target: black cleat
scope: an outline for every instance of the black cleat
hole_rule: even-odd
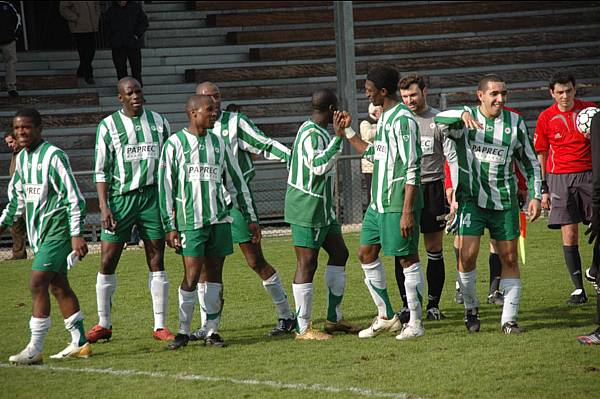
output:
[[[288,319],[280,318],[277,325],[266,335],[272,337],[284,335],[293,332],[296,325],[296,319],[292,318]]]
[[[397,316],[400,321],[401,324],[403,325],[409,322],[410,320],[410,311],[407,307],[403,307],[401,310],[396,313]]]
[[[566,304],[571,305],[578,305],[582,304],[587,303],[588,299],[586,293],[582,290],[580,294],[578,294],[572,293],[570,297],[566,302]]]
[[[175,336],[175,338],[167,347],[167,349],[174,350],[176,350],[180,348],[180,347],[187,346],[188,343],[190,339],[188,335],[179,333]]]
[[[426,310],[426,319],[432,321],[445,319],[445,315],[441,313],[440,309],[437,307],[432,307]]]
[[[469,309],[465,310],[465,316],[464,321],[467,329],[470,333],[473,332],[479,332],[480,328],[480,321],[479,317],[478,308],[473,308],[475,309]]]
[[[217,347],[225,347],[227,346],[223,339],[222,338],[218,333],[212,333],[212,334],[208,336],[205,340],[205,344],[206,346]]]
[[[525,331],[524,330],[518,326],[518,324],[514,321],[511,321],[504,323],[501,329],[503,333],[508,335],[511,334],[521,334]]]

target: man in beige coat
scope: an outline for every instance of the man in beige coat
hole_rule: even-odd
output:
[[[60,14],[68,21],[70,30],[76,43],[79,56],[80,62],[77,72],[77,77],[83,77],[88,84],[94,84],[92,62],[95,54],[96,46],[95,36],[98,31],[101,9],[98,1],[61,1],[59,6]]]

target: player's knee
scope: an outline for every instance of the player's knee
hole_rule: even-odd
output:
[[[370,251],[360,248],[357,255],[358,255],[359,260],[362,264],[366,264],[374,262],[376,258]]]

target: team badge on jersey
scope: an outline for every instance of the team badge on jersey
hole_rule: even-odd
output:
[[[511,132],[511,128],[507,127],[504,129],[505,134],[510,134]]]
[[[222,135],[224,136],[228,136],[229,132],[227,129],[223,129],[225,130],[222,130]]]

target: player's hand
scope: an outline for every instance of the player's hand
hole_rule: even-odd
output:
[[[400,223],[400,227],[401,233],[403,238],[407,238],[411,235],[412,235],[414,227],[414,217],[412,212],[403,212],[401,218]]]
[[[345,135],[344,130],[345,126],[344,125],[344,121],[343,112],[341,111],[334,111],[333,120],[334,131],[337,137],[344,137]]]
[[[589,236],[588,239],[589,244],[593,244],[595,240],[596,240],[600,233],[600,208],[592,208],[592,213],[591,222],[588,228],[585,232],[585,236]]]
[[[446,198],[448,205],[450,205],[454,202],[453,199],[454,199],[453,192],[454,192],[453,188],[447,188],[445,191]]]
[[[544,193],[546,194],[542,194],[541,207],[544,209],[549,210],[551,205],[550,194],[548,193]]]
[[[167,233],[165,239],[168,246],[177,250],[182,248],[181,247],[181,241],[179,235],[177,231],[174,230]]]
[[[109,231],[115,231],[117,224],[116,220],[115,220],[111,210],[107,207],[103,208],[101,208],[101,220],[102,228]]]
[[[257,244],[261,241],[262,235],[260,225],[257,223],[248,223],[248,228],[252,234],[252,240],[251,240],[253,244]]]
[[[532,222],[539,218],[541,214],[541,203],[539,199],[533,199],[529,201],[528,210],[528,214],[530,222]]]
[[[74,236],[72,237],[71,238],[71,245],[72,249],[81,260],[83,258],[87,255],[88,251],[88,247],[84,237],[80,236]]]
[[[464,111],[461,118],[464,123],[465,126],[469,129],[479,129],[483,128],[483,125],[476,120],[472,115],[470,112]]]
[[[351,126],[352,118],[350,114],[346,111],[343,111],[342,113],[343,125],[344,128],[347,128]]]

